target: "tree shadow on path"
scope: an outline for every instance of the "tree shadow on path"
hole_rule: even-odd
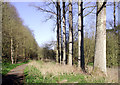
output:
[[[8,74],[4,76],[3,74],[2,76],[2,85],[23,85],[24,83],[24,68],[28,65],[26,64],[18,66],[17,67],[11,70]]]
[[[15,74],[11,74],[9,75],[3,76],[2,81],[2,85],[23,85],[23,81],[21,80],[23,80],[23,76],[13,75]]]

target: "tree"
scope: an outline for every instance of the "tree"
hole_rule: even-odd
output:
[[[2,2],[0,0],[0,64],[2,60],[1,61],[2,57]]]
[[[57,2],[57,49],[56,56],[56,60],[58,63],[58,59],[60,55],[59,44],[59,16],[58,18],[59,14],[59,10],[58,5],[59,5],[57,0],[56,4]]]
[[[68,61],[68,65],[71,65],[72,67],[72,63],[73,53],[73,21],[72,17],[73,19],[72,10],[72,0],[69,0],[69,54]]]
[[[115,8],[116,8],[116,4],[115,0],[114,0],[114,9],[113,13],[114,17],[114,30],[116,26],[116,17],[115,13],[116,9]]]
[[[84,56],[84,43],[83,45],[84,41],[83,43],[84,39],[84,38],[83,34],[84,36],[83,29],[83,2],[84,1],[80,0],[78,2],[78,67],[82,66],[81,67],[84,71],[85,69]]]
[[[65,11],[65,2],[63,0],[63,63],[65,66],[66,61],[65,63],[66,59],[66,24]]]
[[[106,9],[105,4],[106,6],[106,1],[102,2],[96,2],[97,6],[96,22],[96,29],[95,44],[95,49],[94,64],[94,68],[98,68],[106,74],[107,70],[106,72]]]
[[[62,41],[61,28],[61,13],[60,2],[58,2],[58,7],[59,15],[58,13],[59,21],[59,44],[60,42],[59,47],[60,53],[59,60],[61,65],[61,63],[62,51]]]
[[[80,63],[81,59],[81,5],[80,7],[81,3],[81,0],[79,0],[78,3],[78,67],[82,66],[81,65],[81,61]]]
[[[3,6],[2,11],[3,15],[2,18],[2,53],[3,59],[8,60],[6,61],[11,61],[13,65],[14,61],[16,64],[17,62],[21,57],[21,60],[26,59],[24,60],[28,59],[28,56],[30,59],[30,55],[33,59],[33,57],[37,57],[37,46],[38,46],[35,40],[31,30],[30,31],[28,27],[23,25],[22,21],[19,17],[17,12],[14,6],[7,2],[3,2]]]

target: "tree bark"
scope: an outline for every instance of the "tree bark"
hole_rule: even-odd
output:
[[[85,66],[84,53],[84,37],[83,24],[83,0],[81,0],[81,66],[82,70],[85,70]]]
[[[66,21],[65,14],[65,2],[63,2],[63,63],[65,66],[66,60],[66,22],[65,19]]]
[[[116,4],[115,0],[114,1],[114,13],[113,11],[114,17],[114,30],[116,26],[116,19],[115,12]]]
[[[13,54],[13,39],[11,37],[11,59],[12,65],[14,63]]]
[[[96,68],[98,68],[106,74],[106,6],[105,8],[106,2],[97,2],[96,5],[97,3],[97,8],[96,23],[96,29],[95,44],[95,51],[94,64],[94,68],[98,67]]]
[[[80,67],[84,70],[85,70],[85,66],[84,53],[84,35],[83,31],[84,33],[83,28],[83,2],[84,1],[80,0],[78,2],[78,67],[82,66]]]
[[[57,48],[56,57],[56,61],[58,64],[58,59],[60,55],[59,46],[59,16],[58,18],[59,14],[58,1],[56,2],[57,4]]]
[[[81,0],[79,0],[78,3],[78,67],[81,67]]]
[[[72,0],[69,0],[69,54],[68,61],[68,65],[71,65],[72,67],[72,63],[73,53],[73,21],[72,17],[73,19],[72,10]]]
[[[61,38],[62,40],[61,36],[62,38],[61,33],[61,13],[60,2],[58,2],[59,15],[59,48],[60,52],[59,50],[60,56],[60,65],[61,63],[61,59],[62,53],[61,55],[62,49],[62,42]]]

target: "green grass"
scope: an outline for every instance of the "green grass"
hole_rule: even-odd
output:
[[[28,63],[28,62],[29,61],[25,62],[15,64],[11,64],[11,62],[3,62],[2,65],[2,75],[6,75],[9,71],[20,65]]]
[[[36,68],[32,66],[27,66],[24,71],[25,77],[25,83],[56,83],[66,80],[68,80],[63,83],[77,83],[75,82],[80,83],[104,83],[105,81],[106,80],[102,77],[101,77],[97,79],[95,79],[87,75],[83,74],[77,74],[77,75],[70,73],[72,74],[68,74],[64,73],[63,75],[58,75],[54,76],[51,74],[46,74],[46,76],[43,76],[40,71]]]
[[[93,63],[88,63],[88,65],[93,66]]]

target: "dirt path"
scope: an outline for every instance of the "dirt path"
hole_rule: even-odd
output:
[[[23,82],[24,76],[24,70],[27,65],[28,64],[24,64],[19,66],[18,66],[10,71],[7,75],[2,78],[3,82],[2,80],[2,85],[22,85],[24,81]]]

